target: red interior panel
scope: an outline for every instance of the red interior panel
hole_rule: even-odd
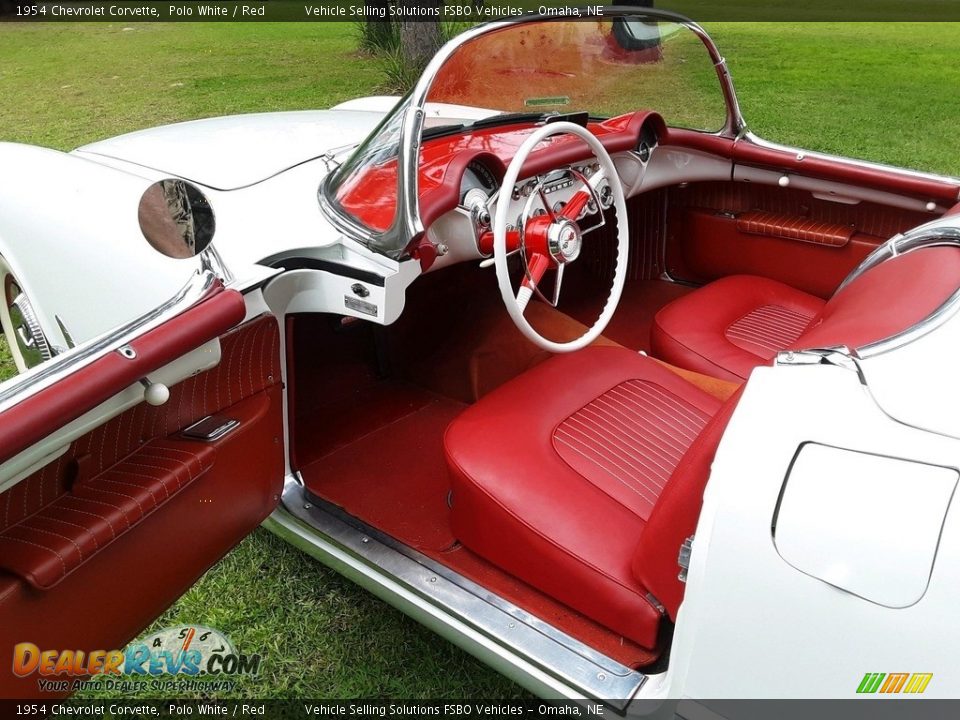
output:
[[[163,406],[138,405],[74,442],[64,456],[0,495],[1,542],[4,571],[0,571],[0,647],[29,640],[44,649],[111,649],[121,647],[195,582],[198,577],[267,516],[277,504],[283,478],[282,411],[277,323],[272,316],[262,316],[221,337],[222,356],[220,364],[171,388],[171,399]],[[238,428],[211,444],[184,440],[178,430],[212,413],[221,413],[239,421]],[[8,672],[0,674],[0,696],[29,697],[38,695],[36,677],[17,678]],[[51,552],[2,545],[10,537],[37,539],[57,552],[65,565]]]
[[[890,237],[932,219],[929,213],[909,211],[868,203],[849,205],[817,199],[807,192],[793,189],[734,182],[707,182],[671,189],[668,200],[669,208],[667,224],[667,269],[674,278],[697,283],[705,283],[727,275],[748,274],[771,278],[822,298],[828,298],[843,279],[878,245]]]
[[[50,588],[115,541],[212,467],[215,453],[212,445],[166,438],[148,443],[135,453],[95,478],[74,485],[71,492],[62,494],[51,504],[0,534],[0,567],[20,576],[39,589]]]
[[[842,247],[849,242],[854,233],[853,226],[822,222],[810,219],[759,211],[748,211],[737,216],[737,228],[740,232],[812,243],[834,247]]]
[[[52,430],[72,421],[155,370],[224,333],[242,321],[245,314],[245,303],[242,294],[219,286],[209,297],[132,342],[131,346],[136,352],[136,358],[128,359],[115,352],[111,352],[5,411],[0,429],[0,462],[7,460],[48,435]]]
[[[845,161],[798,152],[794,149],[763,146],[749,140],[740,140],[734,144],[734,160],[738,164],[760,167],[843,183],[952,204],[956,202],[960,193],[960,185],[953,181],[929,178],[890,168],[884,168],[854,161]]]

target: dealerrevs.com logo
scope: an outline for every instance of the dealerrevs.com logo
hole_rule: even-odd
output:
[[[43,649],[28,641],[14,646],[13,671],[19,678],[37,674],[39,690],[50,692],[73,692],[93,683],[108,689],[130,692],[142,689],[164,690],[207,689],[228,690],[237,684],[229,678],[258,674],[262,658],[260,654],[247,655],[238,653],[230,640],[216,629],[196,625],[168,627],[132,642],[122,650],[99,650]]]
[[[933,677],[933,673],[866,673],[862,679],[857,689],[857,694],[920,694],[924,692]]]

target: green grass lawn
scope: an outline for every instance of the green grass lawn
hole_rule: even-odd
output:
[[[0,332],[0,382],[12,376],[17,372],[8,346],[4,335]]]
[[[67,149],[93,140],[155,124],[230,113],[322,107],[379,89],[384,81],[381,66],[356,52],[356,33],[350,25],[336,24],[28,25],[0,24],[0,138]],[[960,62],[960,26],[901,24],[864,26],[710,24],[737,80],[744,112],[754,130],[774,141],[960,175]],[[260,697],[488,697],[516,695],[519,688],[312,560],[260,530],[202,578],[154,627],[191,622],[216,627],[228,634],[242,652],[266,652],[261,676],[244,684],[238,692]],[[9,354],[0,341],[0,378],[10,372]]]
[[[737,88],[744,117],[752,130],[768,140],[921,170],[960,176],[960,73],[960,23],[842,23],[831,25],[816,23],[726,23],[706,25],[726,58]]]

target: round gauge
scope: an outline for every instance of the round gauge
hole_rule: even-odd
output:
[[[485,203],[498,188],[498,181],[491,171],[483,164],[477,161],[472,161],[465,169],[461,181],[460,192],[461,206],[469,209],[476,205],[479,200]]]
[[[649,161],[650,155],[650,146],[645,142],[641,142],[638,149],[638,154],[641,161],[645,163]]]
[[[211,628],[199,625],[184,625],[165,628],[134,643],[138,645],[146,645],[152,657],[159,658],[166,652],[174,654],[195,651],[201,654],[193,657],[207,658],[213,654],[228,655],[236,655],[236,651],[230,640],[218,631]]]
[[[498,185],[497,179],[487,166],[480,162],[475,160],[468,164],[467,169],[475,175],[481,187],[491,192],[497,189]]]
[[[613,192],[610,186],[605,183],[601,188],[599,194],[600,202],[604,209],[607,209],[613,205]]]
[[[488,199],[488,195],[483,189],[477,188],[472,188],[465,193],[463,200],[463,207],[470,209],[486,205]]]

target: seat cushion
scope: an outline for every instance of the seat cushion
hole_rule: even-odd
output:
[[[657,313],[651,333],[651,347],[655,356],[677,366],[728,380],[744,381],[756,365],[769,363],[779,350],[792,346],[824,307],[825,301],[779,282],[757,276],[737,275],[720,279],[672,302]]]
[[[487,395],[457,418],[446,431],[445,448],[453,490],[451,522],[455,536],[469,549],[542,591],[647,648],[655,647],[660,615],[659,604],[633,576],[631,564],[641,533],[666,483],[692,443],[718,409],[721,402],[650,359],[621,347],[592,347],[579,352],[552,358]],[[665,550],[676,558],[678,547]]]

